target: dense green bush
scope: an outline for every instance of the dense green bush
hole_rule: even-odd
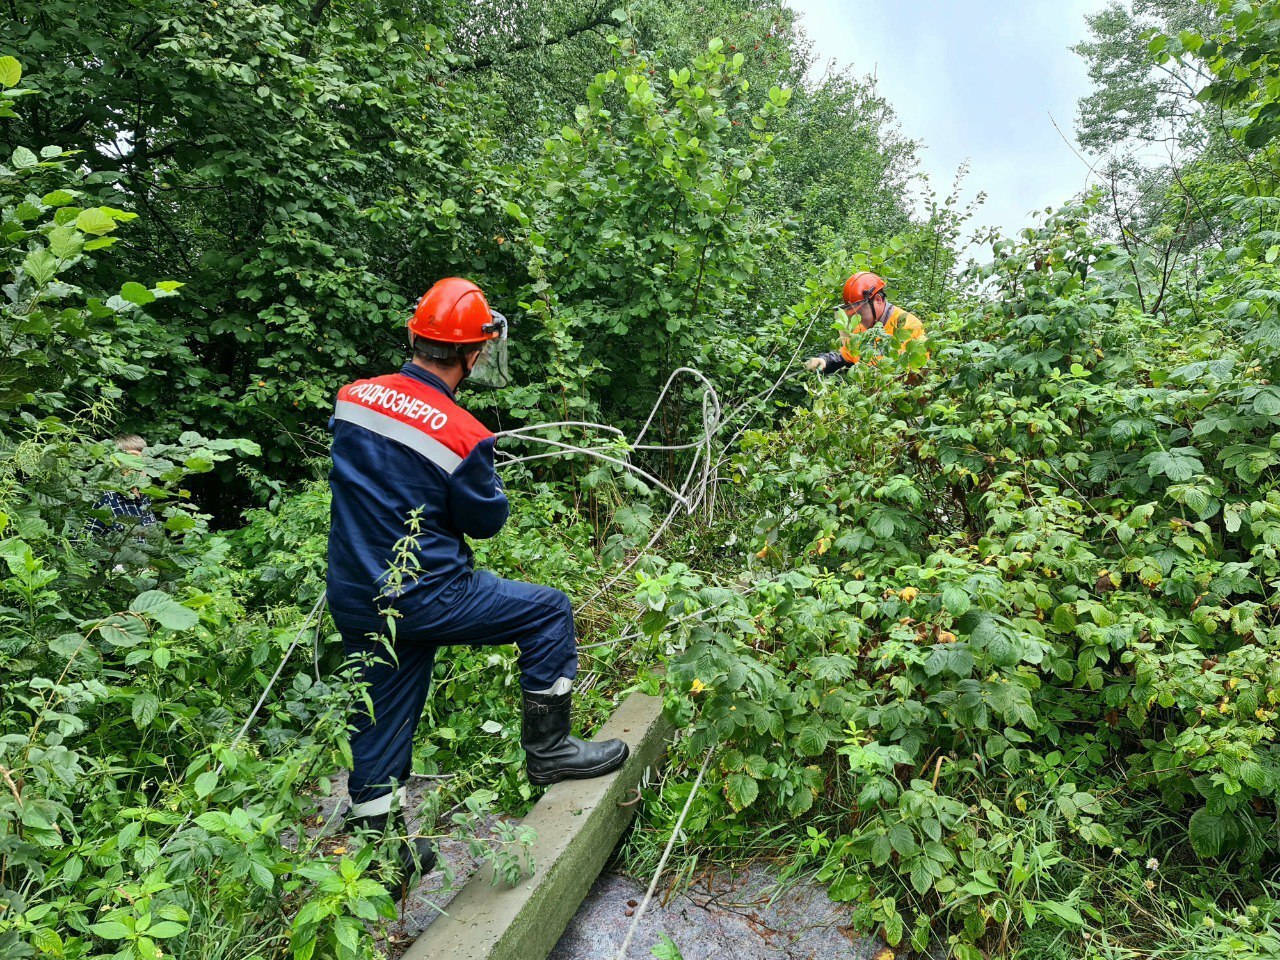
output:
[[[921,379],[907,376],[910,359],[858,370],[844,383],[822,386],[782,429],[748,436],[736,461],[735,498],[755,521],[748,553],[763,580],[740,596],[673,566],[647,582],[641,596],[656,610],[675,613],[723,604],[672,634],[670,671],[673,705],[697,731],[684,742],[691,758],[715,747],[718,795],[706,794],[690,818],[708,844],[749,847],[763,822],[811,813],[809,833],[787,832],[837,898],[857,900],[859,921],[919,947],[948,932],[953,955],[974,958],[1021,942],[1036,956],[1094,933],[1131,947],[1155,935],[1170,885],[1193,887],[1219,865],[1235,874],[1216,901],[1175,899],[1188,920],[1231,924],[1206,950],[1226,956],[1236,936],[1260,957],[1275,943],[1258,911],[1269,912],[1280,757],[1275,741],[1280,703],[1280,636],[1276,631],[1280,492],[1272,490],[1280,400],[1270,266],[1237,267],[1194,293],[1198,314],[1224,318],[1206,328],[1182,301],[1159,321],[1139,311],[1123,250],[1088,233],[1086,207],[1065,209],[1018,244],[998,246],[988,274],[1001,298],[930,319],[932,358]],[[1126,916],[1114,908],[1117,894],[1144,907]],[[745,517],[731,516],[722,531],[743,530]]]
[[[650,792],[625,862],[648,870],[710,754],[709,774],[685,821],[679,877],[704,860],[767,856],[787,879],[813,877],[893,945],[943,943],[954,957],[1275,957],[1280,688],[1280,326],[1272,37],[1280,12],[1275,2],[1222,4],[1214,17],[1168,5],[1167,20],[1222,32],[1152,37],[1140,62],[1204,76],[1185,126],[1210,144],[1181,166],[1151,174],[1140,218],[1121,211],[1119,190],[1083,197],[990,251],[990,263],[958,275],[966,212],[950,197],[909,216],[912,155],[871,83],[840,76],[813,86],[790,13],[764,0],[718,0],[693,13],[644,2],[607,15],[566,4],[542,35],[538,3],[522,4],[507,36],[502,5],[451,3],[49,3],[5,20],[33,75],[0,51],[0,873],[0,953],[81,957],[375,957],[392,910],[373,851],[322,837],[315,806],[346,759],[345,716],[356,689],[330,623],[306,618],[322,590],[328,518],[323,422],[335,385],[398,363],[405,307],[436,275],[464,271],[517,310],[518,385],[472,402],[494,426],[583,417],[635,431],[672,368],[692,363],[714,379],[722,400],[702,509],[684,512],[616,466],[575,456],[503,466],[514,514],[503,535],[476,548],[482,566],[572,592],[583,646],[581,710],[589,730],[629,688],[662,691],[682,733],[667,782]],[[415,773],[446,777],[425,811],[461,834],[490,807],[518,815],[535,799],[521,772],[515,670],[506,652],[460,649],[441,659],[414,759]],[[835,379],[796,377],[797,361],[836,337],[830,318],[840,281],[854,268],[886,274],[895,301],[921,314],[930,340],[899,345],[868,334],[858,352],[884,356]],[[105,492],[148,494],[162,523],[90,535]],[[709,408],[681,387],[659,414],[652,435],[687,442]],[[678,484],[699,449],[631,451],[645,469]],[[1120,99],[1160,94],[1103,72],[1097,124],[1116,124]],[[1131,13],[1097,20],[1095,58],[1140,29]],[[507,828],[477,850],[512,873],[523,838]],[[154,441],[144,457],[123,454],[102,438],[129,427]],[[856,147],[822,135],[848,119]]]

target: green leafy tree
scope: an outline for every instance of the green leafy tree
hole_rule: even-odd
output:
[[[728,53],[718,38],[688,67],[669,66],[634,50],[631,41],[618,37],[618,65],[596,77],[574,122],[549,141],[536,175],[543,195],[522,217],[527,225],[523,237],[533,256],[529,311],[538,318],[549,350],[545,366],[563,393],[546,399],[565,410],[587,409],[599,403],[613,415],[635,416],[673,368],[714,362],[717,337],[736,343],[761,310],[752,296],[768,288],[772,257],[784,241],[781,225],[769,217],[753,217],[749,203],[761,173],[773,163],[770,123],[786,104],[790,94],[774,87],[764,108],[752,110],[743,97],[748,85],[741,75],[744,55]]]
[[[18,8],[6,22],[6,42],[23,49],[40,104],[6,129],[5,143],[54,142],[80,152],[99,174],[91,194],[99,201],[142,216],[118,262],[143,276],[163,263],[185,286],[182,307],[155,308],[149,335],[186,348],[155,351],[156,371],[129,390],[129,411],[218,434],[243,421],[263,444],[269,462],[296,459],[296,446],[279,438],[306,435],[338,385],[387,362],[399,346],[398,327],[412,299],[441,274],[500,272],[503,181],[490,167],[485,101],[451,76],[448,24],[465,6],[362,2],[259,4],[230,0],[223,5],[189,0],[81,5],[56,1]]]

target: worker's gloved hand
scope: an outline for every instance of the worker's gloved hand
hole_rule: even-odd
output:
[[[825,360],[821,357],[814,357],[805,361],[804,367],[810,371],[820,371],[825,369]]]

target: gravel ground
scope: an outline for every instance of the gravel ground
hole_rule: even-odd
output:
[[[685,960],[816,960],[828,958],[871,960],[880,956],[893,957],[879,940],[860,937],[847,928],[849,907],[831,902],[821,889],[800,883],[773,898],[777,886],[767,867],[754,867],[731,876],[722,875],[669,898],[665,905],[657,894],[647,909],[628,950],[627,960],[649,960],[663,933],[674,943]],[[642,899],[646,887],[627,877],[607,871],[598,879],[549,960],[615,960],[630,925],[635,908]]]

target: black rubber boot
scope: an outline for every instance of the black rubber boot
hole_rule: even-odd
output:
[[[362,817],[349,816],[346,823],[348,832],[355,833],[367,831],[378,835],[393,867],[395,877],[389,889],[397,901],[401,900],[429,873],[433,870],[437,862],[437,853],[429,838],[410,836],[402,811],[398,810],[378,815]]]
[[[622,766],[629,754],[628,746],[621,740],[613,739],[597,743],[587,742],[571,735],[571,694],[537,694],[524,691],[521,745],[525,749],[528,778],[532,785],[544,786],[571,779],[589,779],[610,773]]]

